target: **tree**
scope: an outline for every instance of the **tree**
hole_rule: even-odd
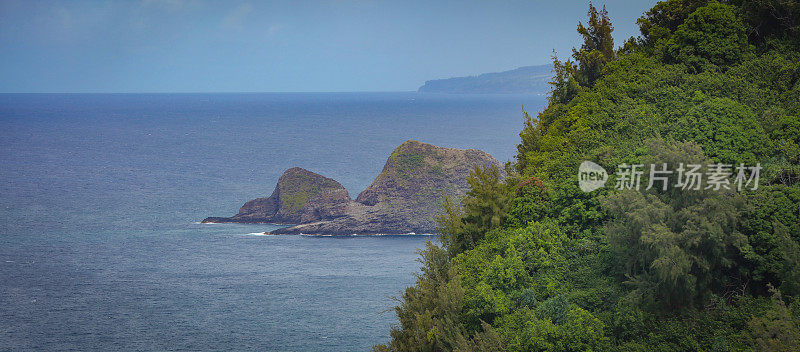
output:
[[[642,298],[642,303],[669,310],[705,304],[711,293],[726,294],[721,291],[742,282],[736,270],[737,263],[741,261],[741,253],[748,248],[747,238],[737,229],[742,206],[742,198],[730,191],[682,190],[675,188],[662,191],[655,188],[651,192],[623,191],[610,195],[601,202],[614,219],[606,225],[605,232],[620,265],[621,274],[634,288],[634,294]],[[693,143],[668,142],[653,139],[649,144],[652,157],[646,164],[658,164],[665,163],[674,170],[679,161],[706,165],[710,163]]]
[[[770,287],[773,295],[771,299],[771,306],[761,317],[753,317],[748,323],[748,328],[756,346],[759,351],[782,352],[796,351],[800,350],[800,322],[797,318],[792,316],[792,313],[783,300],[780,291]]]
[[[476,166],[467,178],[470,189],[462,200],[460,205],[454,204],[451,199],[446,199],[444,205],[444,213],[439,216],[438,220],[442,243],[452,256],[470,249],[490,230],[503,224],[508,206],[511,199],[510,186],[504,183],[499,168],[495,165],[489,165],[482,168]]]
[[[752,50],[748,43],[745,25],[732,6],[726,5],[716,2],[711,2],[707,6],[701,7],[689,15],[685,21],[680,25],[667,43],[666,52],[666,58],[671,62],[681,62],[687,64],[697,72],[706,71],[711,65],[724,66],[738,63]]]
[[[521,141],[517,146],[516,164],[515,165],[516,171],[520,174],[524,174],[527,164],[527,159],[526,155],[530,152],[534,152],[538,150],[541,137],[541,131],[538,127],[538,121],[530,116],[527,112],[523,110],[524,124],[522,131],[519,134]]]
[[[577,79],[579,73],[575,63],[569,60],[563,62],[559,61],[554,52],[552,57],[554,66],[554,78],[548,83],[552,86],[552,90],[548,100],[550,104],[565,104],[570,102],[581,90],[581,86]]]
[[[600,76],[606,63],[613,60],[615,55],[614,50],[614,43],[612,35],[613,30],[613,26],[609,18],[605,5],[600,12],[590,3],[588,14],[589,18],[586,26],[579,22],[577,30],[579,34],[583,37],[584,42],[579,50],[573,49],[573,57],[579,62],[578,75],[578,80],[582,86],[586,86],[591,87]]]
[[[730,2],[740,7],[745,19],[748,23],[750,28],[748,34],[752,42],[759,44],[765,42],[768,38],[773,37],[786,38],[793,41],[795,45],[800,44],[800,3],[796,0],[732,0]]]
[[[707,98],[703,97],[691,107],[687,113],[677,119],[675,135],[680,140],[691,140],[703,146],[704,153],[717,161],[737,165],[742,162],[753,166],[759,159],[765,155],[768,138],[755,115],[749,108],[728,98]]]
[[[660,1],[637,20],[642,36],[641,42],[646,46],[653,47],[668,40],[689,15],[695,11],[698,7],[705,6],[709,0],[669,0],[667,1]]]

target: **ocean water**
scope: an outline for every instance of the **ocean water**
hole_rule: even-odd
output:
[[[443,146],[482,149],[502,161],[512,159],[522,124],[522,106],[532,113],[544,106],[544,97],[508,95],[442,95],[407,93],[300,93],[292,94],[0,94],[0,347],[0,351],[161,351],[165,350],[364,351],[374,344],[385,342],[396,319],[391,309],[402,289],[413,283],[419,268],[416,251],[436,236],[260,236],[275,225],[198,224],[205,216],[230,216],[247,200],[269,194],[283,170],[297,165],[340,181],[354,198],[379,173],[390,152],[407,138]]]

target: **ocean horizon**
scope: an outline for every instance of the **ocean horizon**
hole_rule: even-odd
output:
[[[403,289],[413,284],[420,267],[416,250],[437,237],[428,235],[374,236],[263,236],[278,226],[266,224],[199,224],[207,216],[232,216],[245,201],[270,194],[281,172],[296,165],[341,182],[353,198],[368,186],[379,173],[391,151],[405,140],[413,139],[443,147],[480,149],[502,162],[513,159],[523,121],[522,107],[533,113],[544,107],[545,97],[533,95],[456,95],[407,92],[353,93],[0,93],[0,115],[5,127],[0,133],[0,214],[0,327],[0,344],[9,350],[210,350],[327,351],[366,350],[389,339],[390,325],[397,323],[392,308]]]

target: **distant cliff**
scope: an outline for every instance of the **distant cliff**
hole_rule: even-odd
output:
[[[247,202],[235,216],[227,218],[221,217],[209,217],[203,222],[292,223],[297,225],[272,231],[276,234],[382,234],[431,233],[435,231],[435,217],[442,209],[442,201],[445,196],[462,197],[468,188],[466,177],[475,166],[500,165],[498,161],[485,152],[472,149],[464,150],[438,147],[430,144],[410,140],[403,143],[395,149],[388,159],[382,171],[368,188],[354,200],[350,199],[343,187],[336,181],[300,168],[289,169],[281,177],[272,195],[267,198],[260,198]]]
[[[443,93],[468,93],[491,94],[495,93],[516,94],[547,94],[550,89],[548,82],[552,79],[552,64],[547,65],[527,66],[508,71],[493,73],[487,73],[476,76],[459,77],[426,81],[424,85],[417,90],[420,92]]]

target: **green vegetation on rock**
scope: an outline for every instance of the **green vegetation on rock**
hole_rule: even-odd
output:
[[[447,196],[455,198],[462,198],[469,188],[466,178],[473,167],[493,165],[497,167],[499,163],[487,153],[471,149],[464,150],[439,147],[417,141],[409,140],[398,146],[388,158],[383,169],[370,186],[359,195],[354,202],[350,202],[343,216],[337,219],[276,230],[275,233],[368,234],[379,234],[432,233],[436,227],[435,217],[442,209],[442,199]]]
[[[326,220],[342,216],[348,204],[351,200],[347,191],[341,184],[334,180],[301,168],[296,167],[286,170],[280,177],[274,190],[268,198],[259,198],[249,201],[243,205],[234,217],[214,217],[206,218],[203,222],[234,222],[257,223],[271,223],[290,224]]]
[[[327,189],[336,189],[342,187],[338,182],[332,179],[321,177],[318,175],[298,172],[296,173],[291,173],[279,180],[278,188],[280,196],[280,211],[284,214],[298,214],[310,199]]]

